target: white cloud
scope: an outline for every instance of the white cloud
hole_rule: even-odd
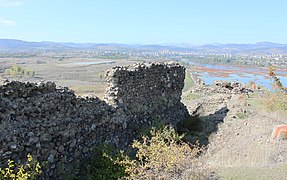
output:
[[[12,26],[16,25],[16,22],[13,20],[8,19],[0,17],[0,25],[3,26]]]
[[[17,7],[22,5],[24,3],[21,1],[13,1],[9,0],[11,1],[7,0],[0,0],[0,7]]]

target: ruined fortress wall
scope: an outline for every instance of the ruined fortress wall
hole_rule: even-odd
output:
[[[174,63],[150,63],[148,64],[138,64],[130,66],[124,67],[115,67],[108,71],[107,73],[109,85],[109,88],[106,95],[106,101],[110,104],[116,106],[122,107],[132,112],[140,112],[153,111],[158,108],[168,108],[174,105],[180,101],[182,91],[184,84],[185,73],[185,69],[178,64]]]
[[[155,63],[139,64],[123,67],[115,67],[108,71],[107,74],[109,86],[105,99],[111,105],[122,108],[129,112],[132,115],[138,115],[142,114],[149,115],[154,117],[159,116],[158,119],[164,120],[166,118],[175,117],[171,115],[167,117],[168,112],[171,111],[175,114],[181,111],[182,105],[180,101],[183,87],[184,86],[185,68],[174,62],[166,63]],[[183,114],[186,112],[180,112]],[[165,115],[161,117],[160,115]]]
[[[108,81],[110,85],[106,95],[106,102],[96,98],[84,98],[76,97],[74,93],[66,88],[56,88],[55,84],[50,82],[40,84],[13,82],[0,86],[0,165],[1,168],[8,159],[13,159],[19,163],[24,163],[27,153],[31,154],[41,162],[48,162],[44,176],[49,177],[63,176],[64,171],[75,165],[79,165],[91,156],[92,150],[95,145],[99,143],[109,143],[118,147],[125,147],[136,137],[141,130],[154,124],[155,121],[162,121],[167,124],[171,124],[175,125],[178,121],[185,119],[188,115],[186,107],[180,101],[181,91],[183,87],[184,73],[184,68],[176,63],[151,63],[149,64],[141,64],[125,67],[116,67],[108,71]]]
[[[97,143],[111,139],[116,143],[118,130],[122,130],[126,123],[114,123],[113,117],[122,118],[123,114],[118,115],[117,110],[97,98],[84,99],[76,97],[73,92],[67,89],[56,89],[55,83],[46,83],[38,86],[32,83],[27,83],[13,82],[0,87],[0,166],[7,162],[8,159],[13,159],[20,163],[24,162],[28,153],[32,154],[36,158],[41,162],[49,162],[46,166],[47,169],[45,177],[51,177],[56,176],[62,173],[61,167],[65,169],[71,165],[80,164],[81,160],[89,158],[92,147]]]

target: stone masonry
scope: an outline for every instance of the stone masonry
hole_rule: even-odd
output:
[[[109,85],[105,97],[105,102],[97,98],[85,98],[77,97],[72,91],[67,88],[57,88],[55,84],[51,82],[37,84],[31,83],[11,82],[0,87],[0,167],[4,166],[8,159],[12,159],[19,163],[23,163],[28,152],[41,163],[48,162],[45,166],[43,177],[47,179],[55,177],[62,177],[70,169],[72,169],[91,157],[93,148],[100,143],[107,143],[122,148],[127,147],[133,139],[137,138],[142,130],[153,125],[159,121],[162,123],[175,125],[180,121],[188,117],[188,112],[185,106],[180,102],[181,98],[181,92],[184,85],[185,69],[177,63],[171,62],[169,63],[157,63],[139,64],[123,67],[115,67],[107,72],[107,77]]]

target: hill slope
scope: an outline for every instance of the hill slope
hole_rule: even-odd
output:
[[[107,50],[112,51],[153,51],[166,50],[187,52],[202,53],[216,53],[223,54],[221,53],[236,54],[240,54],[251,55],[258,54],[256,55],[265,54],[287,54],[287,44],[282,44],[267,42],[262,42],[254,44],[210,44],[199,46],[198,44],[197,46],[185,44],[183,45],[179,44],[169,45],[131,45],[127,44],[107,43],[83,43],[61,42],[29,42],[20,40],[10,39],[0,39],[0,51],[9,52],[27,51],[48,50],[94,50],[103,51]]]
[[[190,112],[195,112],[199,115],[200,119],[196,127],[185,132],[190,141],[195,140],[190,135],[201,140],[207,147],[207,152],[203,155],[201,160],[204,164],[204,168],[215,172],[217,176],[223,179],[286,179],[287,169],[287,142],[282,140],[275,144],[271,136],[274,127],[281,124],[287,124],[286,118],[287,114],[283,114],[280,118],[277,114],[264,112],[258,105],[262,100],[263,95],[255,91],[255,94],[249,94],[249,97],[241,94],[228,93],[227,89],[225,93],[216,92],[210,93],[205,89],[210,87],[201,86],[202,91],[194,92],[198,98],[192,100],[188,100],[187,95],[191,92],[185,92],[183,100],[188,107]]]

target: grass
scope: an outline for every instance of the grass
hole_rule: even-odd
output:
[[[279,118],[286,118],[287,112],[287,97],[286,95],[274,92],[267,92],[263,95],[261,95],[257,93],[254,93],[251,98],[248,99],[248,103],[252,105],[251,106],[255,107],[258,111],[265,113],[266,113],[269,115],[273,115]]]
[[[78,93],[89,92],[96,92],[98,90],[98,86],[93,85],[89,85],[87,86],[72,86],[71,89],[72,89],[76,92]]]
[[[187,91],[189,89],[194,85],[194,81],[192,79],[190,75],[190,72],[188,71],[186,71],[184,83],[184,86],[183,91]]]
[[[283,164],[267,167],[232,167],[219,170],[219,174],[221,177],[221,179],[225,179],[248,180],[258,179],[262,180],[277,179],[286,179],[287,169],[287,163],[284,164]]]
[[[74,90],[77,95],[82,96],[80,95],[85,95],[91,93],[92,93],[98,97],[102,97],[105,91],[106,87],[105,85],[99,83],[96,85],[84,85],[72,86],[70,89]]]
[[[240,119],[244,119],[248,117],[248,115],[247,114],[242,112],[238,112],[237,114],[236,112],[236,116]]]
[[[191,101],[192,100],[198,99],[200,96],[197,94],[190,93],[185,96],[185,100]]]

